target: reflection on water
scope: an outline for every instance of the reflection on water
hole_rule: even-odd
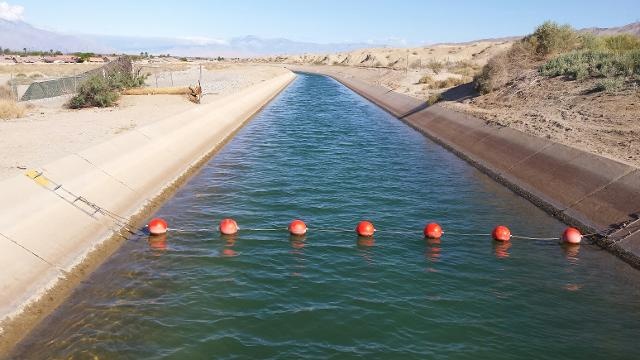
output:
[[[427,238],[425,242],[427,247],[425,252],[425,256],[428,261],[429,266],[426,269],[427,272],[439,272],[435,267],[436,263],[440,260],[442,250],[441,247],[441,239],[433,239]]]
[[[369,237],[357,236],[356,245],[357,243],[358,252],[368,265],[374,265],[373,249],[375,246],[375,241],[373,237]]]
[[[579,258],[580,246],[579,244],[563,244],[562,247],[564,251],[565,255],[565,257],[569,263],[574,264],[574,265],[578,263]]]
[[[238,253],[232,248],[235,246],[237,238],[237,234],[230,234],[232,235],[225,234],[221,234],[221,239],[225,242],[223,246],[220,254],[224,257],[234,257],[238,255]]]
[[[147,242],[149,246],[150,249],[153,250],[155,255],[161,255],[162,253],[168,249],[167,236],[167,234],[162,234],[160,235],[150,235],[148,238]]]
[[[291,274],[296,277],[302,276],[302,271],[305,267],[305,262],[304,251],[305,245],[306,235],[289,235],[289,241],[291,248],[290,252],[293,256],[294,261],[293,266],[293,270]]]
[[[428,246],[425,255],[428,260],[434,263],[438,262],[439,259],[441,255],[441,239],[427,239],[426,242]]]
[[[372,237],[368,237],[358,236],[357,243],[358,247],[362,247],[364,248],[371,247],[375,246],[375,239]]]
[[[511,241],[494,241],[494,245],[493,243],[495,257],[499,259],[508,258],[509,256],[509,249],[510,249],[512,245]]]
[[[289,241],[292,248],[297,249],[301,249],[305,247],[305,242],[306,236],[304,235],[290,235],[290,237]]]

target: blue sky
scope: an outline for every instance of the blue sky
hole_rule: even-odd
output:
[[[426,43],[467,41],[474,39],[526,34],[543,21],[549,19],[562,23],[568,23],[578,28],[595,26],[604,27],[623,25],[640,19],[640,0],[601,1],[545,1],[425,1],[341,0],[299,1],[285,0],[255,1],[243,0],[211,1],[184,0],[180,1],[148,1],[114,0],[90,1],[53,1],[13,0],[4,5],[24,7],[12,9],[25,21],[44,28],[61,32],[138,36],[184,37],[199,37],[221,39],[247,35],[257,35],[263,37],[282,37],[294,40],[326,43],[333,42],[363,42],[417,45]]]

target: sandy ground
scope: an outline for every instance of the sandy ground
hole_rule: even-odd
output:
[[[513,40],[494,40],[455,44],[443,44],[412,48],[373,48],[333,54],[312,54],[264,57],[249,60],[253,62],[290,65],[309,65],[318,66],[329,65],[333,71],[354,76],[359,78],[417,98],[426,99],[431,95],[442,90],[420,83],[421,78],[426,75],[435,81],[444,80],[448,78],[469,79],[493,56],[511,46]]]
[[[522,80],[496,92],[459,101],[444,101],[441,105],[455,110],[465,112],[496,125],[511,127],[535,136],[544,137],[563,144],[625,163],[640,168],[640,92],[638,88],[629,87],[614,94],[592,91],[597,80],[571,81],[556,78],[548,79],[541,76],[535,71],[524,74]]]
[[[31,109],[26,117],[18,119],[0,121],[0,180],[23,173],[25,168],[36,168],[57,159],[100,143],[129,130],[157,121],[198,106],[188,101],[185,96],[155,95],[153,96],[123,96],[118,106],[113,108],[72,110],[62,107],[68,97],[61,97],[30,102]],[[280,67],[243,65],[214,65],[210,64],[202,69],[202,84],[204,92],[203,103],[207,103],[216,97],[233,93],[243,88],[286,72]],[[171,70],[175,86],[194,85],[200,77],[199,65],[188,65],[182,70]],[[155,68],[159,75],[169,79],[167,68]],[[155,75],[147,79],[150,85],[155,86]]]
[[[444,63],[452,63],[460,61],[469,61],[483,66],[491,56],[509,47],[512,41],[506,40],[491,40],[457,44],[442,44],[412,48],[372,48],[332,54],[312,54],[264,57],[252,60],[273,63],[306,64],[321,65],[361,66],[374,67],[385,67],[403,70],[407,68],[420,69],[429,68],[432,61],[436,61]]]

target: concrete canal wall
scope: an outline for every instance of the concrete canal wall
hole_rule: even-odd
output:
[[[323,68],[311,67],[290,67],[295,71],[317,73],[330,76],[456,154],[484,172],[555,216],[570,224],[580,227],[583,231],[607,233],[608,237],[598,237],[597,243],[618,255],[633,266],[640,268],[640,223],[637,219],[640,214],[640,169],[619,162],[544,139],[532,136],[510,128],[490,125],[479,119],[438,106],[428,106],[422,101],[358,79],[330,72]]]
[[[142,220],[166,190],[179,184],[181,179],[217,149],[249,119],[290,83],[296,77],[292,72],[288,73],[246,88],[238,92],[180,114],[138,129],[134,129],[105,143],[66,157],[35,170],[44,175],[36,177],[18,176],[0,182],[0,263],[2,267],[0,278],[0,317],[3,321],[3,336],[5,344],[13,337],[10,333],[28,329],[27,325],[13,326],[17,315],[35,311],[39,313],[31,316],[36,321],[44,309],[33,304],[43,301],[55,303],[54,290],[75,276],[89,255],[110,239],[122,232],[122,222],[95,210],[92,204],[124,217]]]

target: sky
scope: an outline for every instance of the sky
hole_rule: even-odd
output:
[[[567,0],[509,1],[490,0],[486,1],[348,0],[295,1],[291,0],[161,1],[104,0],[100,1],[13,0],[0,3],[0,18],[19,19],[45,29],[68,33],[160,37],[223,39],[248,35],[255,35],[265,38],[283,38],[320,43],[361,42],[396,45],[418,45],[442,42],[455,42],[527,34],[546,19],[567,23],[577,28],[618,26],[640,20],[640,0],[582,1]]]

